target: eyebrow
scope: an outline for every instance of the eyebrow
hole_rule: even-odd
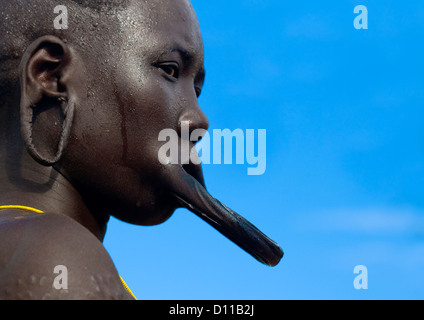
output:
[[[190,61],[194,60],[194,57],[192,53],[191,53],[187,50],[179,46],[175,46],[169,51],[172,52],[176,52],[180,53],[180,54],[186,61]]]
[[[194,55],[190,52],[184,48],[178,45],[176,45],[172,47],[172,49],[168,52],[178,52],[182,57],[185,62],[191,63],[194,59]],[[204,66],[202,66],[197,76],[195,77],[200,80],[201,80],[202,83],[204,83],[206,75],[206,72]]]

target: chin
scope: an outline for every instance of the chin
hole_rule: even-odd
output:
[[[153,203],[139,204],[135,206],[134,205],[121,207],[117,213],[112,215],[116,218],[124,222],[136,225],[145,226],[152,226],[161,224],[168,220],[173,214],[178,207],[179,207],[174,199],[170,198],[163,198],[158,200]]]

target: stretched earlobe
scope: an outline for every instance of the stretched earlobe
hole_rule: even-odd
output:
[[[34,117],[33,106],[25,107],[26,111],[21,113],[21,133],[26,146],[27,150],[34,160],[45,166],[52,166],[60,161],[63,155],[67,145],[71,131],[75,108],[75,102],[71,100],[67,100],[63,98],[59,98],[57,103],[62,105],[63,114],[59,117],[62,118],[61,129],[58,140],[54,139],[49,139],[50,135],[46,135],[46,139],[42,137],[38,139],[39,141],[35,142],[33,137],[35,120],[34,122]],[[54,154],[47,150],[56,148]],[[44,143],[44,145],[40,145],[40,143]]]
[[[26,51],[22,59],[20,69],[21,99],[20,103],[21,125],[21,133],[29,154],[39,163],[46,166],[52,166],[61,160],[67,145],[70,136],[76,103],[76,94],[73,87],[75,74],[74,69],[77,64],[73,52],[59,38],[52,36],[44,36],[33,42]]]

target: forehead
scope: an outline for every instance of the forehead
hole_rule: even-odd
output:
[[[171,50],[177,47],[182,48],[194,56],[203,55],[203,45],[198,20],[189,0],[150,0],[146,1],[134,0],[128,8],[118,17],[124,37],[124,45],[132,49],[136,48],[143,51],[158,52]]]

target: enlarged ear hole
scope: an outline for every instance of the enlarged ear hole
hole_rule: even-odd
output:
[[[55,158],[58,150],[63,126],[65,118],[65,114],[63,112],[63,108],[58,107],[59,102],[57,98],[43,97],[38,106],[33,109],[32,128],[32,139],[34,147],[47,159],[51,159]]]
[[[23,56],[20,66],[21,96],[20,108],[21,118],[21,133],[28,151],[33,158],[42,165],[50,166],[56,164],[62,157],[70,136],[77,97],[73,86],[77,83],[74,71],[77,71],[78,59],[70,48],[57,37],[48,35],[37,39],[29,46]]]
[[[63,100],[59,98],[44,97],[40,100],[40,104],[34,107],[29,119],[31,123],[22,125],[22,131],[25,143],[28,151],[35,160],[41,164],[47,166],[52,166],[61,160],[67,145],[71,131],[75,109],[75,102],[72,100]]]

